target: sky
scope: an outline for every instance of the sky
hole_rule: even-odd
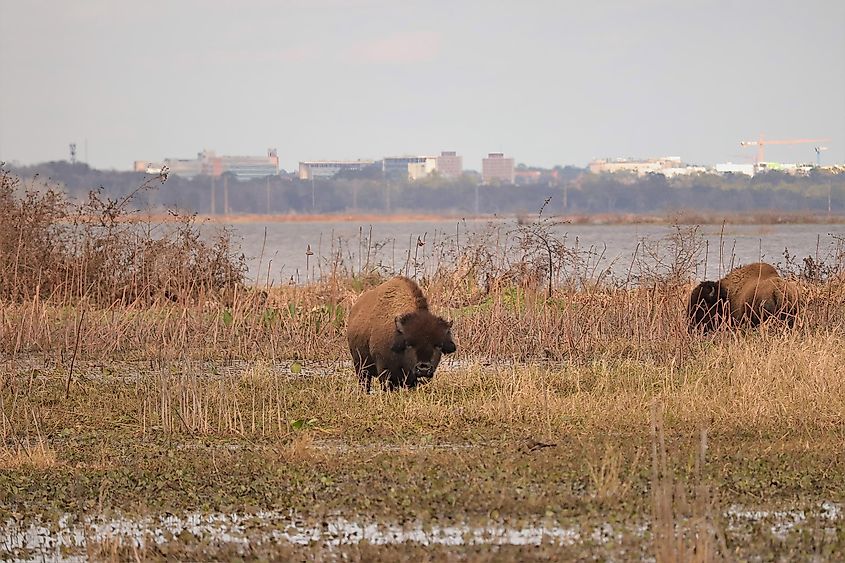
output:
[[[130,169],[133,161],[193,157],[204,148],[231,155],[258,155],[277,147],[283,169],[294,170],[300,160],[372,158],[453,150],[464,156],[464,168],[478,169],[487,152],[503,152],[528,166],[584,165],[593,158],[677,156],[690,163],[748,162],[755,150],[739,147],[740,140],[824,138],[823,162],[845,162],[845,6],[842,0],[763,1],[749,0],[444,1],[346,0],[233,1],[0,0],[0,161],[28,164],[68,158],[68,143],[76,142],[79,159],[97,168]],[[809,162],[815,160],[814,143],[767,147],[766,160]]]

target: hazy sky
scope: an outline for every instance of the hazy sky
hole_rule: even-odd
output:
[[[454,150],[463,155],[465,167],[478,169],[485,152],[502,151],[529,165],[585,164],[594,157],[678,155],[688,162],[712,163],[754,156],[738,142],[765,133],[768,138],[827,137],[830,150],[822,156],[826,162],[845,160],[845,1],[562,1],[552,2],[359,0],[233,1],[0,0],[0,160],[28,163],[67,158],[69,142],[76,141],[80,158],[93,166],[128,169],[134,159],[189,158],[205,147],[226,154],[263,154],[268,147],[278,147],[283,168],[293,169],[299,160],[373,158]],[[769,148],[767,160],[808,161],[815,159],[811,144]]]

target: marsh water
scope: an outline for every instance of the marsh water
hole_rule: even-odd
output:
[[[328,274],[336,267],[351,273],[380,267],[384,272],[400,272],[415,274],[428,271],[486,237],[486,244],[499,246],[494,251],[515,247],[527,226],[512,220],[418,221],[363,224],[352,222],[292,222],[238,223],[229,226],[246,257],[250,280],[264,283],[305,282]],[[654,254],[671,254],[670,239],[680,231],[685,239],[698,249],[696,276],[715,278],[733,266],[761,260],[782,266],[786,265],[785,250],[800,263],[806,255],[818,260],[830,259],[845,237],[845,224],[735,225],[706,225],[697,227],[645,224],[601,225],[579,224],[547,224],[548,232],[571,249],[589,258],[587,266],[592,271],[609,271],[617,278],[624,278],[646,262],[655,261]]]
[[[603,511],[577,516],[561,514],[503,516],[485,511],[457,511],[456,515],[422,512],[414,519],[396,519],[394,515],[381,518],[349,512],[328,512],[254,507],[226,511],[210,510],[134,511],[97,510],[69,513],[45,507],[28,515],[16,513],[0,522],[0,559],[23,561],[85,561],[91,558],[116,558],[120,546],[141,560],[149,556],[205,559],[262,558],[334,560],[366,558],[359,550],[401,549],[434,559],[444,555],[458,558],[487,550],[514,549],[514,557],[581,558],[611,560],[652,560],[655,526],[650,515]],[[750,505],[727,502],[707,517],[717,522],[723,538],[730,546],[742,546],[743,552],[764,560],[768,555],[805,550],[808,536],[819,544],[835,542],[843,531],[843,506],[839,501],[806,499],[792,503],[765,503]],[[309,444],[311,449],[335,457],[355,453],[374,458],[388,451],[400,456],[396,444],[351,441],[325,434]],[[193,448],[212,459],[218,450],[274,451],[274,444],[256,444],[230,438],[219,440],[187,440],[175,449]],[[289,361],[271,365],[277,377],[293,378],[336,377],[339,367],[349,368],[348,363],[307,363],[308,370],[294,375]],[[493,443],[458,441],[400,446],[403,456],[426,449],[455,452],[459,457],[471,449],[498,452]],[[97,363],[81,362],[79,375],[92,382],[114,378]],[[120,365],[121,380],[128,383],[143,375],[145,362]],[[228,377],[249,370],[249,364],[240,361],[213,377]],[[676,534],[694,536],[696,522],[678,519]],[[391,552],[368,551],[369,556],[390,557]]]
[[[283,544],[311,548],[310,554],[320,553],[339,559],[344,548],[366,543],[374,546],[403,545],[463,547],[470,546],[577,546],[582,554],[603,558],[647,559],[651,522],[637,519],[621,522],[541,520],[517,524],[497,521],[483,523],[457,522],[393,522],[335,516],[310,519],[289,511],[258,511],[254,512],[164,514],[140,516],[108,515],[77,517],[65,513],[55,522],[35,520],[25,524],[10,520],[0,524],[0,553],[13,554],[21,560],[82,561],[84,553],[94,545],[118,543],[143,548],[190,542],[206,546],[204,553],[210,556],[227,549],[239,555],[253,554],[262,547],[272,549]],[[804,508],[761,509],[732,505],[720,515],[726,524],[725,533],[731,542],[752,534],[786,550],[795,536],[808,533],[834,536],[841,531],[841,505],[826,501]]]

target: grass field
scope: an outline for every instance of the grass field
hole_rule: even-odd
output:
[[[4,305],[2,342],[14,351],[2,365],[2,449],[0,453],[0,516],[6,523],[5,556],[38,557],[57,548],[34,539],[66,530],[64,553],[102,558],[218,558],[222,557],[455,559],[656,558],[663,561],[774,557],[797,553],[831,556],[845,549],[845,524],[840,513],[844,481],[845,342],[839,321],[823,325],[825,315],[841,320],[840,310],[807,307],[800,328],[790,332],[776,326],[759,331],[724,332],[704,338],[687,333],[673,298],[636,291],[515,299],[512,288],[468,307],[438,307],[454,320],[459,353],[443,365],[432,383],[415,391],[363,394],[345,354],[341,311],[355,289],[324,310],[306,305],[325,300],[323,286],[270,295],[269,309],[162,306],[142,311],[56,308],[44,303]]]
[[[14,198],[0,190],[0,206],[8,218],[0,232],[0,559],[190,560],[229,559],[306,560],[532,560],[593,559],[677,561],[838,559],[845,550],[845,456],[845,293],[843,255],[811,260],[785,270],[802,288],[802,309],[794,330],[773,324],[757,330],[722,330],[707,336],[688,332],[684,309],[699,256],[694,231],[681,230],[625,281],[607,278],[540,221],[523,226],[510,246],[481,240],[444,252],[419,276],[435,312],[451,319],[458,352],[443,363],[432,382],[413,391],[363,393],[350,364],[345,339],[346,314],[357,295],[390,274],[376,264],[357,270],[327,263],[325,278],[301,286],[245,288],[242,265],[227,238],[205,243],[188,219],[170,235],[154,238],[120,222],[119,204],[93,201],[75,220],[50,197]]]

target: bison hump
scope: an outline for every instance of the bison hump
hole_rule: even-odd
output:
[[[417,284],[409,278],[400,276],[388,281],[379,288],[382,290],[379,301],[381,306],[386,310],[398,314],[404,312],[410,312],[422,310],[428,310],[428,304],[426,298]]]
[[[779,273],[772,265],[765,263],[754,263],[743,266],[737,268],[728,273],[721,281],[727,288],[730,293],[738,291],[743,287],[750,283],[755,284],[763,280],[779,277]]]

